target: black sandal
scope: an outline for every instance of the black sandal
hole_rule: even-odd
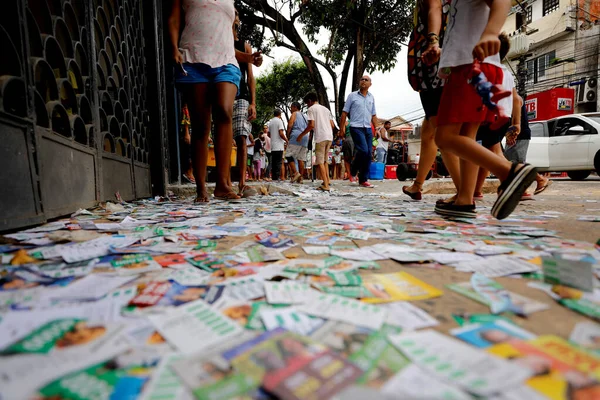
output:
[[[523,194],[529,186],[535,179],[537,173],[536,168],[529,164],[521,164],[513,163],[511,167],[507,178],[502,182],[498,188],[498,197],[492,208],[491,215],[500,220],[508,217],[514,210],[519,203]],[[518,165],[523,165],[520,169],[516,170]]]
[[[433,211],[438,214],[446,217],[461,218],[476,218],[476,207],[474,204],[466,205],[457,205],[453,202],[449,203],[441,202],[442,203],[437,203]]]

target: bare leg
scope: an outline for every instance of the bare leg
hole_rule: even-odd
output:
[[[455,201],[455,205],[468,205],[473,204],[473,195],[477,179],[477,175],[479,171],[479,167],[472,162],[461,158],[460,161],[460,185],[457,197]],[[474,141],[479,125],[478,123],[464,123],[461,128],[460,136],[472,139],[474,143],[478,144]]]
[[[323,163],[318,165],[321,176],[321,178],[323,181],[323,186],[325,189],[329,189],[329,183],[328,168],[326,163]]]
[[[192,132],[192,140],[191,144],[192,150],[192,165],[196,181],[197,193],[196,202],[208,202],[208,195],[206,187],[207,164],[208,158],[208,144],[211,126],[211,104],[208,99],[211,94],[210,87],[206,84],[193,84],[185,87],[183,91],[189,107],[191,124],[194,128]]]
[[[426,177],[435,159],[437,151],[437,147],[434,141],[437,117],[432,117],[428,120],[424,120],[422,125],[421,134],[420,159],[416,177],[414,183],[410,186],[406,187],[406,190],[411,193],[415,193],[421,191],[423,185]]]
[[[216,133],[215,136],[215,153],[217,173],[216,185],[214,193],[215,197],[240,198],[233,191],[230,182],[230,170],[233,135],[232,128],[232,121],[233,105],[237,91],[236,85],[228,82],[222,82],[215,85],[215,100],[213,104],[213,112],[215,120]]]
[[[477,179],[477,183],[474,191],[474,195],[482,195],[482,189],[486,179],[489,175],[489,171],[484,168],[479,167],[479,171]],[[503,157],[503,155],[500,143],[497,143],[488,149],[499,156]]]
[[[296,168],[295,161],[293,158],[292,160],[288,160],[289,170],[290,168],[290,173],[291,177],[290,178],[292,182],[297,178],[298,172]]]
[[[478,124],[468,124],[462,129],[460,123],[438,126],[436,137],[436,141],[440,147],[445,151],[456,155],[467,161],[464,165],[468,167],[471,163],[488,169],[502,181],[507,178],[512,164],[505,158],[499,156],[484,148],[474,141]],[[463,188],[462,177],[466,176],[461,170],[461,179],[459,193],[458,204],[471,204],[475,181],[466,183]],[[470,172],[467,172],[467,177],[470,177]],[[466,193],[470,190],[469,194]]]
[[[237,156],[237,168],[239,172],[239,192],[241,193],[244,187],[245,187],[246,179],[247,152],[247,145],[245,136],[236,136]]]

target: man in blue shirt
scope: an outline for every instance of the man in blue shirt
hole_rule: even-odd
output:
[[[350,173],[352,177],[358,173],[359,182],[360,186],[370,188],[375,187],[368,182],[369,171],[372,158],[372,142],[373,136],[371,125],[377,125],[377,121],[374,97],[368,90],[372,84],[370,76],[365,75],[360,79],[359,90],[348,95],[342,114],[340,124],[340,129],[345,132],[346,122],[349,115],[350,119],[350,131],[354,144],[356,154],[352,163]]]

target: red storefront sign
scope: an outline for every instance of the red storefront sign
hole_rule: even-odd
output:
[[[542,121],[569,114],[573,114],[574,110],[574,104],[575,90],[571,88],[557,88],[545,91],[528,95],[525,105],[526,110],[529,121]]]

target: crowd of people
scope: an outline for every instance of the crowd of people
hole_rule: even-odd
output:
[[[256,117],[255,84],[251,66],[261,66],[263,57],[238,36],[240,21],[232,0],[174,0],[169,25],[174,60],[178,66],[176,81],[187,102],[194,133],[191,138],[193,167],[199,203],[208,201],[206,186],[207,150],[212,120],[214,124],[214,142],[217,173],[214,197],[220,199],[234,199],[251,194],[252,190],[246,183],[246,178],[279,180],[288,177],[294,182],[302,182],[308,156],[314,151],[314,164],[322,181],[319,190],[330,191],[330,165],[334,164],[332,178],[340,177],[342,159],[350,181],[356,177],[361,187],[372,187],[368,180],[374,149],[376,161],[385,163],[390,140],[387,123],[376,131],[372,128],[378,125],[374,96],[369,90],[372,83],[368,75],[361,77],[357,91],[350,93],[345,102],[338,129],[330,110],[319,103],[316,93],[308,93],[303,100],[308,110],[304,114],[301,104],[295,103],[286,129],[281,110],[275,110],[272,118],[257,139],[252,137],[251,122]],[[533,181],[537,179],[536,193],[548,186],[547,179],[537,174],[535,168],[525,162],[527,134],[526,120],[521,112],[523,100],[514,89],[514,80],[502,66],[502,61],[508,51],[507,42],[500,31],[510,7],[510,0],[497,0],[489,3],[483,0],[417,0],[415,12],[415,27],[411,35],[408,54],[409,80],[414,90],[418,91],[425,112],[418,173],[414,185],[402,187],[405,194],[416,200],[421,199],[422,185],[439,149],[457,190],[457,195],[436,202],[435,212],[446,216],[472,218],[476,216],[475,200],[481,196],[481,183],[490,170],[501,182],[491,215],[501,220],[511,214]],[[230,157],[234,141],[237,148],[237,167],[240,171],[238,194],[233,190],[230,174]],[[498,144],[505,135],[509,148],[505,157]],[[182,11],[185,10],[185,28],[179,37]]]

